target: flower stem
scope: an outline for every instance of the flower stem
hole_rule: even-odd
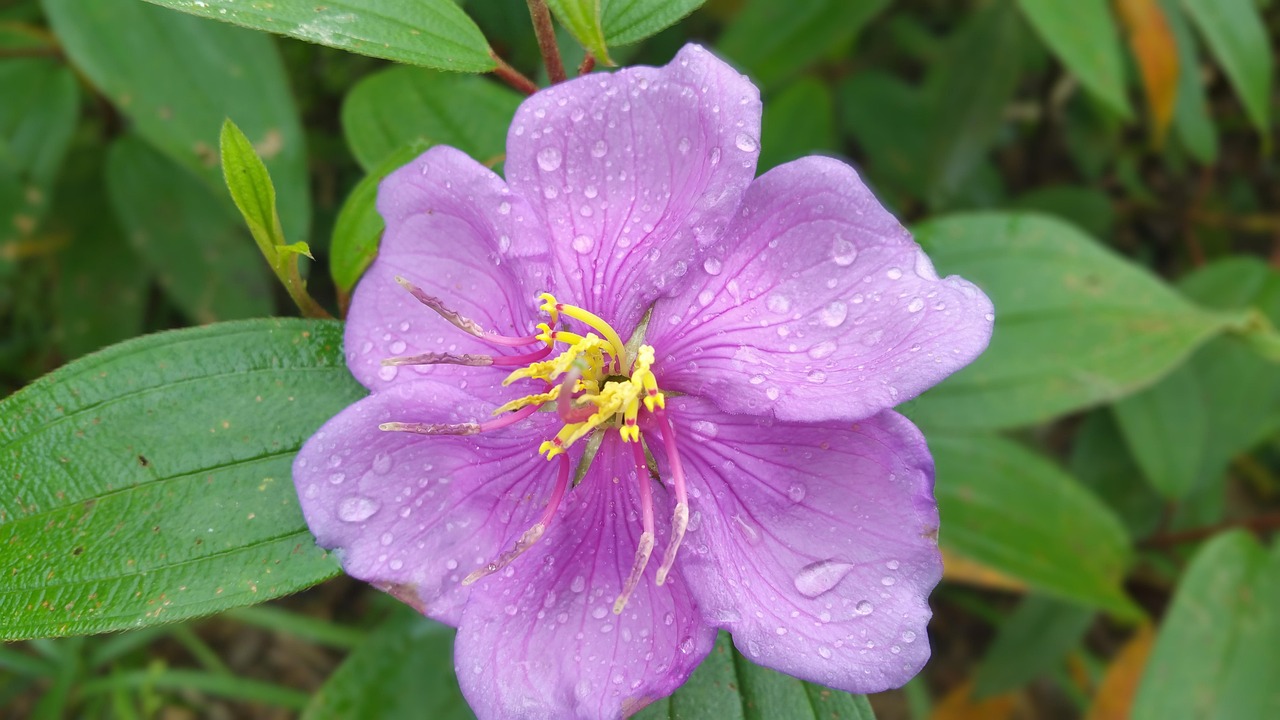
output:
[[[541,53],[548,72],[549,79],[552,85],[565,81],[566,74],[558,46],[550,12],[544,0],[527,0],[527,2]]]
[[[528,95],[532,95],[538,91],[538,87],[534,82],[510,65],[500,57],[491,51],[491,58],[496,62],[496,67],[492,72],[499,78],[519,92]]]
[[[577,70],[577,75],[581,76],[591,72],[593,70],[596,63],[596,58],[592,53],[587,52]]]

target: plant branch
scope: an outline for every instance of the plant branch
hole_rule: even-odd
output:
[[[558,46],[550,12],[544,0],[527,0],[528,6],[541,53],[548,72],[549,79],[552,85],[562,82],[566,79],[566,74]]]
[[[1139,546],[1150,549],[1166,549],[1177,545],[1204,540],[1224,531],[1237,528],[1245,528],[1257,533],[1280,530],[1280,511],[1238,520],[1229,521],[1209,526],[1182,531],[1157,534],[1141,542]]]
[[[577,70],[577,75],[581,76],[591,72],[593,70],[597,60],[591,52],[587,52]]]
[[[532,95],[538,91],[538,87],[534,82],[514,68],[501,58],[491,51],[491,57],[495,62],[497,66],[492,72],[499,78],[519,92],[528,95]]]

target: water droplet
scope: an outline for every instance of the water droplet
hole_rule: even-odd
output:
[[[706,273],[713,276],[719,275],[721,273],[723,266],[722,262],[719,258],[709,257],[704,262],[703,267]]]
[[[560,151],[554,147],[549,146],[543,148],[538,152],[536,157],[539,167],[546,172],[551,172],[556,170],[560,167],[562,159]]]
[[[825,306],[819,313],[819,320],[825,325],[832,328],[840,326],[845,320],[847,316],[847,306],[843,301],[837,300]]]
[[[900,566],[900,562],[896,560],[891,560],[886,563],[886,567],[890,570],[897,570]]]
[[[748,642],[748,652],[754,657],[759,657],[761,653],[761,649],[759,645],[756,641],[753,640]]]
[[[848,563],[829,559],[809,564],[802,568],[794,579],[794,587],[803,595],[811,598],[817,597],[833,589],[847,576],[854,566]]]
[[[506,215],[510,213],[511,209],[510,203],[506,201],[502,201],[497,208],[497,212],[502,215]]]
[[[593,618],[598,619],[604,619],[608,613],[607,609],[602,606],[597,606],[591,613]]]
[[[809,357],[813,359],[822,359],[834,354],[838,347],[836,343],[832,341],[825,341],[812,347],[808,352]]]
[[[690,428],[694,433],[708,439],[715,438],[718,433],[718,428],[714,423],[703,420],[699,420],[691,422]]]
[[[873,346],[879,343],[883,337],[884,332],[880,329],[876,329],[863,336],[862,341],[866,346]]]
[[[394,541],[394,537],[391,533],[387,532],[381,535],[380,540],[381,545],[388,546]]]
[[[663,621],[665,625],[670,626],[674,623],[675,618],[673,613],[668,612],[663,616]]]
[[[330,475],[329,478],[330,483],[337,485],[342,483],[346,479],[345,473],[337,472]]]
[[[339,519],[349,523],[361,522],[372,516],[380,508],[380,503],[376,500],[362,496],[352,496],[341,500],[337,512]]]
[[[687,637],[679,643],[679,648],[682,653],[687,655],[691,654],[694,648],[694,642],[691,637]]]
[[[856,612],[861,615],[868,615],[872,613],[874,609],[871,603],[865,600],[864,600],[857,603],[855,607]]]
[[[709,159],[712,166],[716,165],[719,163],[721,155],[721,151],[719,147],[716,147],[711,150]]]
[[[518,609],[516,605],[512,604],[505,605],[504,611],[507,615],[512,616],[516,615],[518,613]]]
[[[934,267],[928,257],[922,252],[917,252],[914,268],[915,273],[921,278],[926,280],[935,281],[940,280]]]
[[[914,642],[917,636],[916,633],[910,630],[906,630],[901,635],[903,642],[910,643]]]
[[[806,381],[813,384],[823,384],[827,378],[826,372],[819,370],[813,370],[806,375]]]
[[[805,485],[798,483],[792,485],[788,488],[787,493],[788,497],[794,502],[799,502],[803,500],[806,495],[806,489]]]
[[[896,583],[896,579],[890,576],[886,576],[881,579],[882,585],[887,586],[891,586]]]
[[[385,381],[389,381],[394,380],[398,372],[398,368],[395,366],[383,366],[379,368],[378,373],[379,378]]]
[[[886,277],[891,280],[896,280],[902,278],[902,272],[900,268],[895,267],[891,267],[886,270]]]
[[[844,267],[852,264],[855,260],[857,256],[857,250],[853,243],[837,235],[834,240],[832,257],[836,265]]]
[[[591,152],[592,157],[597,158],[603,158],[607,152],[608,146],[604,140],[598,140],[593,146]]]
[[[584,234],[574,238],[571,243],[574,250],[581,254],[585,254],[591,251],[594,247],[595,242],[593,238]]]
[[[920,311],[924,308],[924,300],[918,297],[915,297],[908,303],[907,308],[908,312],[912,313],[916,313]]]
[[[789,312],[791,305],[790,299],[783,295],[777,294],[770,294],[766,300],[766,305],[770,311],[779,314],[783,314]]]
[[[766,389],[766,397],[771,401],[777,400],[780,395],[780,391],[775,387],[771,387]]]
[[[698,301],[701,306],[705,307],[712,303],[715,297],[715,293],[708,289],[703,289],[697,296]]]
[[[398,570],[402,569],[403,565],[403,561],[399,559],[394,559],[389,562],[389,566],[391,570]]]
[[[593,185],[587,185],[583,191],[584,196],[589,199],[595,199],[598,195],[598,189]]]
[[[833,654],[831,649],[825,646],[820,646],[817,651],[820,656],[825,659],[830,659]]]
[[[752,152],[756,151],[758,147],[758,143],[755,138],[745,133],[739,133],[735,143],[739,150],[746,152]]]
[[[687,137],[681,137],[677,144],[677,148],[682,155],[688,153],[691,147],[691,140]]]
[[[570,588],[572,592],[579,593],[583,592],[585,588],[585,576],[578,575],[572,580]]]

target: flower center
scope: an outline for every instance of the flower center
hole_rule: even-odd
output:
[[[675,443],[674,429],[665,411],[665,398],[653,374],[654,348],[640,343],[631,351],[614,328],[600,317],[580,307],[562,303],[546,292],[539,296],[550,322],[538,325],[538,334],[519,338],[495,335],[397,276],[396,280],[419,300],[461,330],[496,345],[515,348],[542,343],[542,349],[515,355],[490,355],[434,353],[384,359],[383,365],[453,364],[458,365],[515,367],[502,383],[505,387],[521,379],[542,382],[542,390],[511,401],[494,410],[495,419],[481,423],[440,424],[391,422],[380,424],[380,430],[433,434],[472,435],[513,425],[541,409],[555,410],[563,424],[555,436],[542,442],[537,451],[549,460],[559,459],[558,473],[547,507],[538,521],[518,539],[513,547],[462,580],[466,586],[507,566],[541,538],[569,488],[570,466],[566,450],[584,438],[616,427],[621,439],[633,448],[643,529],[633,566],[613,609],[619,614],[642,577],[653,550],[655,535],[651,480],[658,475],[651,470],[638,423],[641,406],[655,417],[662,434],[676,502],[672,523],[672,535],[657,574],[657,584],[663,584],[673,564],[688,523],[688,507],[685,478]],[[585,325],[585,335],[561,328],[566,318]],[[589,464],[594,453],[589,446],[581,462]],[[578,477],[585,475],[586,466],[579,468]],[[557,345],[564,348],[552,357]]]

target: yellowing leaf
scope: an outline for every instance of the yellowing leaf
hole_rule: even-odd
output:
[[[1017,592],[1025,592],[1026,584],[972,560],[947,551],[943,550],[944,579],[953,582],[978,586],[984,588]]]
[[[1125,28],[1129,46],[1140,71],[1151,116],[1154,140],[1157,146],[1162,143],[1173,117],[1179,78],[1178,48],[1166,16],[1156,0],[1114,0],[1117,11]]]
[[[1152,625],[1144,622],[1115,656],[1102,679],[1085,720],[1127,720],[1130,715],[1130,709],[1150,653],[1155,635]]]
[[[1021,717],[1027,717],[1024,699],[1020,693],[1006,693],[978,700],[973,697],[974,682],[970,680],[948,692],[934,708],[930,715],[930,720],[1010,720]]]

